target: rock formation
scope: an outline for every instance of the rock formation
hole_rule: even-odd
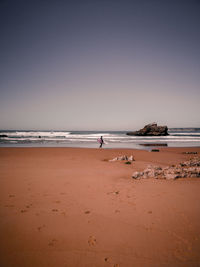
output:
[[[128,132],[127,135],[146,136],[164,136],[168,135],[168,127],[166,126],[158,126],[157,123],[152,123],[147,125],[143,128],[137,131],[133,132]]]
[[[188,161],[183,162],[177,165],[174,165],[162,168],[163,167],[149,165],[144,171],[140,172],[137,172],[139,171],[133,173],[132,178],[136,179],[145,178],[166,179],[170,179],[185,178],[200,177],[200,158],[198,157],[194,157],[196,158],[191,159]]]
[[[111,161],[109,162],[118,161],[125,161],[123,160],[131,161],[135,161],[134,157],[132,156],[134,155],[132,155],[128,157],[127,155],[122,155],[124,156],[120,156],[112,159],[108,161]]]

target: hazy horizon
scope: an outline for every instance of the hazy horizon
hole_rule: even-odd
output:
[[[0,129],[53,130],[71,129],[76,130],[135,130],[155,121],[160,125],[166,125],[170,128],[195,127],[200,127],[200,55],[199,51],[200,43],[200,1],[194,0],[176,0],[172,1],[158,0],[109,0],[105,1],[89,0],[82,1],[24,0],[0,0],[0,31],[1,35],[0,52],[1,59],[0,64],[1,71],[0,80]]]
[[[38,129],[40,128],[36,129],[0,129],[0,132],[13,131],[43,131],[48,132],[54,131],[75,132],[93,132],[125,132],[133,130],[133,131],[138,130],[140,129],[138,128],[134,127],[130,129],[117,129],[113,130],[109,129],[93,129],[89,130],[75,129],[61,129]],[[169,131],[171,129],[200,129],[200,127],[168,127]]]

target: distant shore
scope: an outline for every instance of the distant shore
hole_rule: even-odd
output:
[[[159,147],[160,152],[151,152],[134,149],[99,149],[77,148],[6,148],[0,147],[0,227],[1,231],[0,260],[1,266],[78,266],[113,267],[152,266],[200,266],[200,231],[199,227],[200,215],[200,178],[186,178],[173,181],[150,179],[135,180],[131,178],[133,171],[142,171],[149,164],[159,165],[163,167],[179,163],[192,157],[200,155],[200,147],[175,148],[167,147]],[[109,162],[108,160],[121,155],[134,156],[135,160],[129,166],[123,162]],[[188,154],[182,152],[197,152],[197,155]]]

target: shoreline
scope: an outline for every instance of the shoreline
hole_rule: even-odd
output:
[[[115,149],[52,147],[18,147],[6,148],[0,147],[0,223],[1,239],[0,252],[1,256],[0,265],[5,266],[68,266],[72,267],[91,266],[99,267],[166,266],[196,266],[200,265],[199,249],[200,245],[200,231],[199,227],[200,215],[200,178],[181,178],[176,180],[146,179],[135,180],[131,178],[132,173],[137,170],[141,171],[149,164],[154,164],[162,166],[179,163],[192,157],[199,156],[200,152],[200,147],[181,148],[159,147],[160,152],[156,153],[145,150],[129,149]],[[135,161],[128,165],[123,162],[109,162],[108,160],[123,154],[134,155]],[[187,151],[198,152],[198,155],[182,154]]]
[[[39,130],[27,131],[20,130],[5,132],[7,131],[1,132],[2,136],[7,136],[0,139],[0,147],[75,147],[94,148],[98,148],[99,145],[97,141],[100,136],[103,136],[105,143],[105,148],[119,148],[124,149],[128,148],[135,149],[142,149],[146,146],[143,147],[139,144],[145,144],[147,145],[151,143],[160,144],[165,144],[169,147],[193,147],[200,146],[200,128],[189,128],[185,129],[181,128],[177,128],[171,130],[167,136],[132,136],[126,135],[127,131],[43,131]]]
[[[62,148],[66,149],[64,148],[74,149],[72,148],[79,149],[99,149],[99,147],[98,145],[90,146],[92,147],[86,146],[66,146],[60,145],[58,146],[57,144],[53,145],[49,145],[39,146],[27,144],[22,145],[22,144],[15,145],[7,144],[0,144],[0,149],[11,148]],[[145,145],[143,146],[138,144],[136,147],[130,147],[130,145],[126,147],[120,147],[116,146],[110,147],[103,146],[101,149],[107,150],[111,149],[128,150],[126,149],[137,150],[143,150],[147,151],[153,148],[161,148],[184,149],[195,149],[195,148],[199,149],[200,147],[200,146],[195,145],[193,146],[171,146],[149,145]]]
[[[31,146],[26,146],[20,147],[22,146],[17,147],[13,146],[14,147],[1,147],[0,145],[0,152],[4,150],[14,150],[16,149],[21,150],[25,149],[42,150],[50,150],[48,149],[57,150],[83,150],[88,151],[86,150],[97,151],[119,151],[123,152],[130,151],[134,152],[134,151],[138,152],[141,151],[145,152],[149,152],[154,153],[151,150],[155,148],[159,150],[159,152],[166,152],[183,153],[188,151],[189,152],[197,152],[197,157],[200,153],[200,146],[198,146],[192,147],[194,146],[183,147],[155,146],[150,146],[138,148],[121,148],[117,147],[111,148],[102,147],[104,148],[94,147],[66,147],[52,146],[48,146],[40,147],[42,146],[36,147]],[[188,154],[188,156],[192,156],[192,154]]]

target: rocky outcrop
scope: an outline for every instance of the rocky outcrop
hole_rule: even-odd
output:
[[[171,179],[173,180],[179,178],[185,178],[200,177],[200,158],[196,156],[196,158],[191,159],[188,161],[183,162],[177,165],[174,165],[163,168],[162,167],[149,165],[144,171],[140,172],[137,172],[139,171],[133,173],[132,178],[136,179],[145,178],[165,179],[169,180]]]
[[[114,158],[108,161],[111,161],[109,162],[118,161],[125,161],[123,160],[128,161],[135,161],[134,157],[132,156],[134,155],[132,155],[128,157],[127,155],[122,155],[124,156],[121,156]]]
[[[140,136],[164,136],[168,135],[168,127],[166,126],[158,126],[157,123],[152,123],[147,125],[143,128],[137,131],[133,132],[128,132],[127,135]]]

